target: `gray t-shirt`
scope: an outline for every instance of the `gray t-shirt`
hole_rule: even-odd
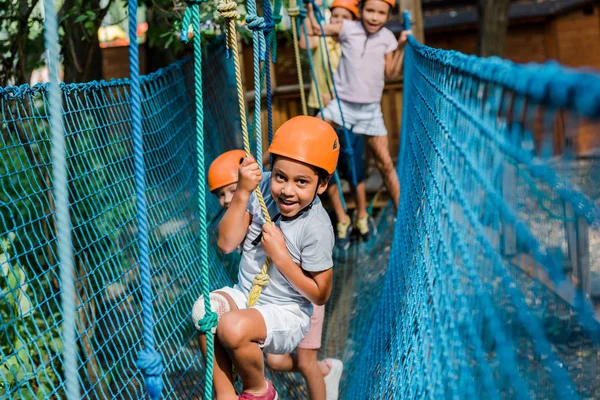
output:
[[[334,78],[339,98],[349,102],[366,104],[381,102],[382,94],[385,83],[385,55],[397,49],[398,43],[391,31],[385,27],[374,34],[368,35],[360,21],[354,21],[344,20],[339,36],[342,49],[342,57],[336,74]]]
[[[279,218],[276,223],[285,237],[287,249],[294,262],[304,270],[314,272],[323,271],[333,267],[332,252],[334,244],[334,235],[331,221],[318,197],[314,200],[311,208],[293,220],[283,220]],[[262,226],[265,221],[256,195],[252,193],[246,210],[252,215],[252,221],[249,227],[243,245],[243,251],[239,269],[237,289],[242,291],[247,297],[251,289],[254,276],[260,272],[266,258],[264,250],[260,242],[254,246],[252,242],[262,233]],[[275,265],[271,264],[268,270],[270,281],[263,289],[257,304],[299,304],[302,310],[312,316],[312,304],[297,291],[282,274]],[[263,194],[270,215],[272,219],[280,212],[270,193],[270,172],[265,172],[259,185]]]

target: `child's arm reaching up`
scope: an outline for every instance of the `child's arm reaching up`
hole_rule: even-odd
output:
[[[392,52],[385,55],[385,79],[395,79],[399,77],[402,70],[402,66],[404,55],[404,49],[409,35],[413,32],[409,30],[402,32],[398,40],[398,48]]]
[[[248,202],[251,195],[262,178],[262,173],[253,157],[244,159],[239,169],[239,178],[237,188],[230,205],[221,220],[218,227],[218,239],[217,243],[220,250],[226,254],[233,252],[243,241],[251,221],[251,215],[247,210]]]
[[[296,290],[307,299],[316,305],[324,305],[328,300],[332,291],[333,272],[332,265],[328,265],[326,270],[317,272],[306,272],[293,261],[287,249],[284,236],[280,229],[275,224],[263,224],[263,230],[262,245],[265,251],[279,270]]]
[[[308,18],[310,22],[310,27],[312,27],[312,33],[309,29],[308,34],[310,36],[321,36],[322,34],[319,24],[316,19],[313,8],[312,4],[308,3]],[[342,27],[341,23],[337,24],[326,24],[322,25],[324,32],[326,36],[335,36],[339,35]],[[309,26],[307,26],[308,31]]]

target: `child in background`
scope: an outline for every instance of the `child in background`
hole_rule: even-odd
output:
[[[311,87],[308,98],[308,105],[311,115],[315,115],[320,111],[319,96],[321,97],[321,106],[326,107],[334,97],[331,74],[337,70],[342,54],[341,46],[337,38],[331,37],[324,38],[310,35],[314,30],[319,30],[319,25],[313,27],[310,19],[305,19],[307,31],[309,33],[308,44],[302,28],[300,32],[299,47],[304,50],[312,51],[312,59],[315,78],[311,83]],[[344,20],[357,20],[359,17],[358,4],[358,0],[334,0],[330,8],[331,14],[329,21],[332,24],[340,24]],[[329,71],[329,62],[333,71]]]
[[[216,195],[219,200],[220,205],[222,209],[226,210],[229,206],[234,195],[237,187],[239,166],[245,157],[245,152],[242,150],[231,150],[222,154],[213,161],[209,167],[207,180],[210,192]]]
[[[218,399],[237,399],[233,384],[232,369],[234,365],[243,382],[244,391],[239,399],[277,399],[275,388],[264,378],[263,351],[272,354],[289,354],[296,348],[309,330],[312,304],[323,305],[329,298],[332,286],[332,252],[334,237],[330,220],[318,197],[326,190],[329,178],[335,170],[339,154],[339,144],[334,130],[327,123],[313,117],[300,116],[289,120],[278,129],[269,150],[274,157],[272,173],[262,173],[254,159],[245,159],[240,167],[237,189],[229,206],[219,225],[218,244],[223,253],[230,253],[243,242],[244,249],[240,263],[238,282],[233,288],[227,287],[211,292],[211,306],[220,318],[216,332],[215,351],[214,386]],[[248,295],[267,256],[271,259],[268,285],[264,286],[256,305],[247,307]],[[260,182],[267,208],[276,223],[266,224],[257,198],[253,192]],[[192,313],[196,326],[205,313],[202,295],[195,304]],[[206,352],[206,337],[200,333],[201,348]]]
[[[382,175],[387,189],[397,210],[399,200],[400,190],[398,177],[389,152],[387,133],[381,109],[381,100],[386,78],[394,79],[400,76],[404,54],[404,48],[410,31],[404,31],[397,40],[389,29],[384,27],[390,16],[396,0],[360,0],[359,5],[360,21],[344,21],[340,24],[328,24],[323,27],[326,35],[337,37],[342,47],[342,58],[335,76],[338,98],[330,103],[323,111],[324,118],[341,126],[340,104],[348,128],[352,129],[354,133],[366,136],[368,146]],[[315,27],[316,20],[311,6],[309,6],[309,17]],[[321,33],[313,30],[313,35],[317,36]]]
[[[351,188],[356,201],[355,225],[364,240],[369,240],[376,231],[374,220],[369,218],[367,211],[366,194],[364,183],[365,177],[364,154],[364,136],[356,135],[350,130],[344,135],[340,135],[342,149],[352,147],[354,155],[350,157],[341,152],[338,170],[342,178],[352,183],[352,169],[355,173],[357,186]],[[338,38],[329,36],[325,39],[321,36],[317,37],[309,35],[308,43],[313,53],[313,60],[315,80],[312,82],[307,105],[313,109],[319,109],[319,102],[317,96],[317,86],[321,101],[321,106],[326,107],[331,101],[334,93],[332,79],[324,46],[326,44],[333,74],[337,69],[343,52]],[[337,232],[336,245],[340,248],[345,250],[349,247],[352,228],[350,216],[346,214],[336,185],[332,182],[327,191],[337,218]],[[331,12],[330,24],[340,24],[345,20],[357,21],[359,16],[358,0],[334,0],[330,8]],[[311,19],[307,19],[307,32],[321,31],[319,26],[313,26]],[[300,47],[306,49],[306,40],[301,30]],[[347,138],[350,143],[343,143]]]

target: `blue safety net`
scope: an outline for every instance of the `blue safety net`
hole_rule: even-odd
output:
[[[345,361],[340,398],[503,397],[600,397],[598,326],[588,297],[600,269],[598,217],[600,164],[595,153],[582,154],[580,137],[597,138],[600,113],[600,80],[593,75],[564,70],[555,65],[519,67],[500,60],[482,60],[423,47],[412,40],[407,50],[402,141],[399,170],[402,188],[401,208],[396,216],[389,205],[377,215],[379,234],[368,243],[354,242],[349,251],[335,252],[334,289],[327,307],[320,358],[335,357]],[[84,398],[141,398],[146,395],[143,374],[135,365],[143,336],[129,88],[128,80],[62,85],[75,268],[77,343],[62,343],[61,315],[46,86],[0,88],[1,125],[0,170],[0,398],[64,398],[62,353],[64,346],[77,346],[79,378]],[[216,196],[198,192],[195,142],[192,60],[184,60],[141,79],[144,149],[156,347],[163,360],[165,398],[201,398],[205,376],[202,357],[189,314],[201,291],[197,195],[208,196],[210,290],[235,283],[239,255],[222,256],[217,249],[215,231],[220,212]],[[227,60],[221,41],[208,46],[203,69],[206,166],[221,152],[242,147],[232,60]],[[268,373],[282,398],[307,398],[306,385],[300,375]]]

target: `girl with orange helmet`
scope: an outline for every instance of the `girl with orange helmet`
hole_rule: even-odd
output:
[[[332,80],[331,74],[337,70],[342,54],[341,46],[337,38],[331,37],[323,38],[321,37],[309,36],[307,41],[303,30],[301,30],[299,44],[301,49],[312,51],[312,56],[314,68],[314,79],[311,83],[311,87],[307,101],[311,115],[316,115],[321,107],[327,106],[331,101],[333,97]],[[357,20],[359,17],[358,0],[334,0],[329,9],[331,13],[328,21],[332,24],[341,24],[343,20]],[[312,32],[313,28],[310,19],[306,19],[307,32]],[[330,62],[332,70],[329,70],[328,63]]]
[[[381,109],[381,101],[385,79],[394,79],[400,76],[405,45],[410,31],[404,31],[397,40],[391,31],[384,27],[390,16],[396,0],[359,0],[359,21],[344,21],[340,24],[329,24],[322,26],[326,35],[339,38],[342,48],[342,58],[335,76],[338,98],[330,103],[323,111],[323,118],[338,125],[342,124],[342,112],[346,126],[356,134],[365,135],[368,146],[384,179],[384,183],[397,209],[400,191],[398,177],[389,152],[387,133]],[[338,200],[333,202],[338,220],[338,240],[347,234],[350,228],[350,222]],[[369,231],[374,225],[367,215],[359,216],[356,225],[360,232]],[[317,24],[312,7],[309,6],[309,17],[314,28]],[[357,190],[357,198],[364,196],[364,185]],[[312,35],[320,35],[321,31],[313,30]],[[335,188],[331,185],[329,189],[332,193]]]
[[[328,123],[314,117],[300,116],[289,120],[277,130],[269,150],[274,159],[271,173],[263,173],[254,159],[246,157],[240,166],[238,185],[230,205],[220,222],[218,230],[218,246],[226,254],[243,245],[237,284],[211,292],[211,306],[220,319],[216,328],[214,386],[218,398],[236,398],[232,375],[233,365],[242,379],[244,390],[239,399],[277,399],[276,390],[264,376],[263,351],[270,354],[289,354],[297,347],[309,330],[313,304],[324,305],[331,294],[333,273],[332,253],[334,237],[330,220],[317,195],[325,192],[330,177],[336,169],[339,153],[339,145],[336,133]],[[265,223],[261,207],[254,191],[259,184],[269,213],[274,223]],[[247,307],[249,292],[256,283],[262,285],[262,292],[255,305]],[[196,326],[206,312],[201,298],[194,305],[192,313]],[[267,256],[271,261],[268,277],[259,274]],[[200,334],[201,348],[206,349],[206,337]]]
[[[219,200],[221,208],[227,209],[235,193],[237,187],[239,166],[245,157],[245,152],[242,150],[231,150],[222,154],[213,161],[209,168],[207,176],[207,181],[210,192],[216,195]]]

